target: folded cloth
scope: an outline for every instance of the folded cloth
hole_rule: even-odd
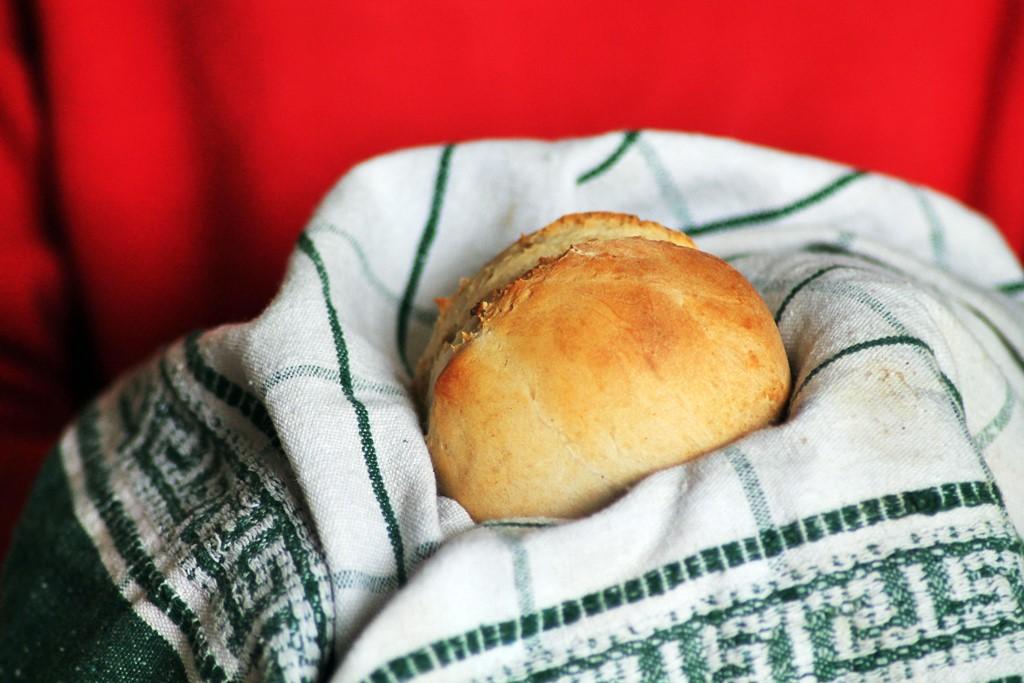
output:
[[[1024,274],[990,223],[948,198],[894,179],[726,140],[657,131],[558,142],[494,141],[404,151],[359,165],[328,194],[300,238],[280,293],[256,321],[190,335],[100,397],[67,432],[44,469],[20,526],[0,593],[0,679],[45,680],[245,680],[422,681],[988,680],[1024,673],[1024,457]],[[756,285],[779,323],[795,376],[786,420],[690,463],[652,475],[607,509],[579,521],[524,519],[475,524],[456,502],[439,496],[409,386],[409,371],[431,330],[434,297],[447,294],[505,245],[565,213],[589,210],[624,211],[686,230],[702,248],[728,260]]]

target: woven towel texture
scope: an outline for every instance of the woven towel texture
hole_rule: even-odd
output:
[[[22,626],[0,653],[0,673],[78,670],[105,681],[133,673],[208,680],[461,681],[992,680],[1024,672],[1024,425],[1024,274],[993,226],[951,199],[895,179],[721,139],[645,130],[560,142],[496,141],[409,150],[372,160],[351,171],[322,201],[296,247],[285,283],[264,314],[253,322],[190,335],[106,393],[69,429],[39,481],[8,564],[0,614]],[[513,520],[475,525],[455,502],[439,497],[409,387],[409,371],[430,334],[435,297],[447,294],[506,244],[566,213],[589,210],[625,211],[686,231],[706,250],[725,258],[754,283],[776,316],[795,376],[786,420],[705,457],[651,476],[610,507],[581,521]],[[67,612],[91,604],[82,590],[66,589],[53,563],[75,568],[102,607],[82,622]],[[73,658],[53,658],[52,645],[78,622]]]

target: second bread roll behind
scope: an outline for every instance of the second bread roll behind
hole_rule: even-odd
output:
[[[476,520],[522,516],[576,517],[606,505],[650,472],[680,463],[776,420],[788,396],[790,372],[775,322],[753,287],[724,261],[695,249],[687,236],[630,216],[600,213],[570,215],[513,245],[462,286],[443,311],[417,372],[417,384],[427,417],[427,441],[442,492],[458,500]]]

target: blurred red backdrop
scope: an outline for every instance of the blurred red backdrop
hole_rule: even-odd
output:
[[[713,133],[829,158],[925,184],[959,198],[995,220],[1019,254],[1024,246],[1024,14],[1019,3],[974,0],[947,3],[655,2],[376,3],[233,1],[193,3],[58,1],[0,7],[0,448],[0,553],[40,460],[77,408],[119,372],[185,331],[254,316],[278,286],[290,248],[318,199],[347,168],[363,158],[405,146],[493,136],[559,137],[647,127]]]

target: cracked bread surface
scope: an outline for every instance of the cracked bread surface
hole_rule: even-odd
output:
[[[479,328],[476,312],[482,303],[483,309],[507,286],[543,262],[561,255],[574,244],[626,237],[639,237],[691,247],[695,244],[687,235],[650,221],[644,221],[632,215],[607,212],[589,212],[565,215],[547,226],[528,235],[524,235],[492,259],[471,277],[461,279],[458,289],[452,296],[438,300],[440,311],[429,342],[418,361],[415,373],[414,386],[421,405],[430,405],[435,378],[456,349],[471,338]]]
[[[440,332],[442,343],[420,364],[427,419],[427,441],[442,493],[459,501],[476,521],[507,517],[578,517],[603,507],[651,472],[683,462],[776,420],[788,398],[790,373],[782,343],[772,317],[752,286],[736,270],[658,225],[592,214],[561,220],[572,228],[564,241],[523,239],[460,287],[457,313]],[[538,242],[546,245],[524,260],[521,255]],[[621,233],[606,226],[628,226]]]

